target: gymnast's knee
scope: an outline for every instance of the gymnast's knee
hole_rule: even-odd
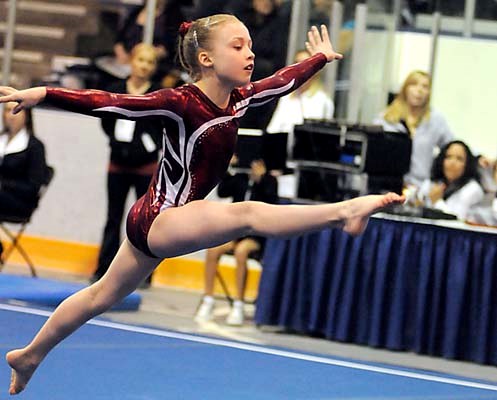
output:
[[[265,203],[254,201],[244,201],[237,203],[232,203],[233,208],[232,208],[236,218],[237,218],[241,227],[243,236],[253,234],[254,230],[257,225],[258,214],[259,207]]]

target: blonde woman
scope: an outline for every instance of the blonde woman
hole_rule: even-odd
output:
[[[410,169],[404,178],[405,184],[419,187],[423,181],[430,178],[430,174],[434,152],[452,140],[454,136],[444,117],[430,106],[431,84],[431,77],[424,71],[413,71],[406,78],[398,95],[381,115],[372,122],[381,125],[385,130],[408,133],[412,140],[412,148]]]
[[[137,122],[113,118],[102,118],[101,125],[109,140],[110,156],[107,173],[107,218],[104,230],[96,269],[90,281],[96,281],[104,275],[117,252],[122,241],[121,228],[126,202],[129,193],[132,189],[138,198],[142,197],[146,192],[155,170],[159,157],[159,150],[162,144],[162,130],[161,126],[142,119]],[[152,81],[158,62],[158,55],[154,46],[149,44],[139,43],[131,50],[131,75],[125,80],[119,80],[110,85],[107,90],[114,93],[126,93],[132,95],[144,95],[161,89],[160,85]],[[148,286],[151,282],[149,276],[143,285]]]

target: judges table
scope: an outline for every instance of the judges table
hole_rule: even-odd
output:
[[[497,230],[471,227],[456,221],[438,222],[383,215],[371,219],[363,236],[352,237],[338,229],[331,229],[305,235],[288,240],[272,239],[267,241],[255,318],[258,325],[276,325],[306,334],[323,336],[331,340],[356,343],[376,347],[407,351],[497,365]]]

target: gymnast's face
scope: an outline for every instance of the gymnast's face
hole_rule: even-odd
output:
[[[446,178],[449,183],[454,181],[460,178],[464,173],[466,166],[467,158],[466,149],[461,145],[456,143],[451,145],[450,145],[446,152],[445,157],[443,163],[443,171]]]
[[[14,115],[12,112],[17,103],[14,102],[4,103],[3,116],[3,121],[4,129],[8,131],[11,135],[15,134],[19,131],[25,126],[26,120],[26,114],[24,110]]]
[[[235,18],[220,25],[213,30],[213,34],[210,41],[212,48],[205,52],[207,57],[204,61],[214,70],[219,80],[234,87],[243,86],[249,82],[253,71],[255,55],[252,51],[252,40],[248,30],[245,25]]]

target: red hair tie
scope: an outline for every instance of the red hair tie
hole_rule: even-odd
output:
[[[193,23],[190,21],[184,21],[186,22],[182,22],[179,28],[179,32],[182,37],[184,37],[185,36],[192,25]]]

